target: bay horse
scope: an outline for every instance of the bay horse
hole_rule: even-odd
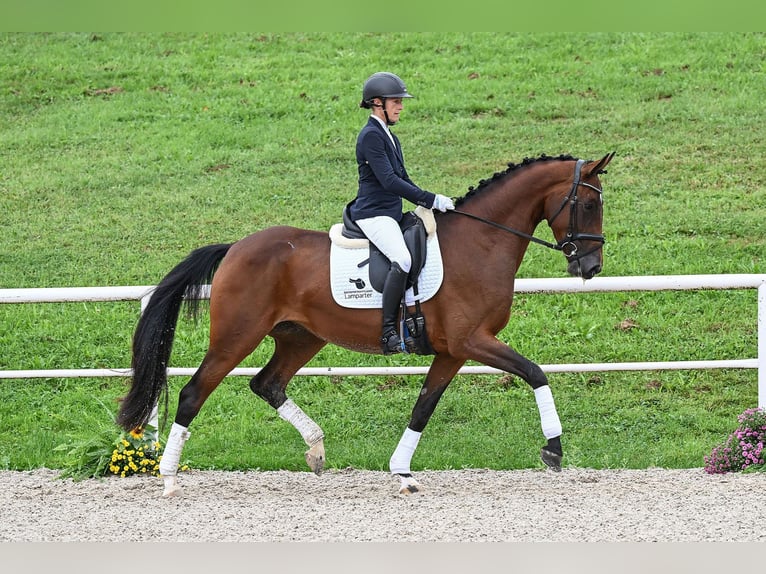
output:
[[[121,401],[116,421],[126,431],[145,426],[163,397],[166,417],[168,402],[167,372],[177,320],[183,303],[192,316],[208,283],[210,332],[208,349],[198,369],[179,393],[178,407],[161,460],[160,473],[164,482],[163,497],[180,493],[176,474],[183,446],[190,435],[188,427],[219,383],[269,335],[276,345],[270,361],[248,382],[251,389],[297,429],[309,448],[305,455],[310,469],[320,475],[325,463],[324,434],[321,428],[286,395],[286,387],[295,374],[328,343],[361,353],[380,354],[380,309],[348,309],[334,302],[330,292],[330,243],[327,232],[274,225],[233,243],[208,245],[194,250],[157,284],[133,334],[131,387]],[[560,472],[563,454],[560,437],[563,432],[546,375],[539,366],[496,338],[509,321],[514,294],[514,280],[530,241],[562,251],[570,274],[588,280],[601,271],[603,262],[602,189],[599,177],[614,156],[614,151],[598,160],[588,161],[569,156],[527,158],[473,187],[455,202],[456,210],[435,214],[444,272],[443,282],[436,294],[422,305],[427,334],[434,356],[405,430],[389,462],[391,474],[400,478],[400,494],[416,493],[421,487],[410,471],[410,463],[422,433],[448,385],[466,361],[472,360],[522,378],[533,389],[546,442],[541,451],[541,460],[549,468]],[[548,243],[532,235],[541,221],[546,220],[557,243]]]

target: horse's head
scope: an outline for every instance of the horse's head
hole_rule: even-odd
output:
[[[568,262],[568,273],[589,280],[602,270],[603,257],[602,250],[604,239],[602,232],[603,202],[599,176],[615,155],[614,151],[598,161],[587,162],[583,160],[577,160],[574,171],[567,184],[562,185],[563,195],[557,189],[546,202],[546,218],[557,241],[556,248],[562,251]]]

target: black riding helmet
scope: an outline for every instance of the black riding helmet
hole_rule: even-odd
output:
[[[385,98],[412,98],[413,96],[407,92],[407,89],[404,83],[397,75],[387,72],[379,72],[370,76],[366,81],[363,87],[363,95],[360,107],[368,109],[372,107],[372,100],[375,98],[387,99]]]

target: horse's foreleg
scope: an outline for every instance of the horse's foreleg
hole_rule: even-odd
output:
[[[548,467],[557,472],[561,470],[561,465],[563,454],[560,437],[562,433],[562,426],[555,405],[554,399],[545,374],[537,364],[524,357],[511,348],[494,337],[488,336],[481,340],[478,344],[474,341],[470,349],[470,357],[487,365],[516,375],[524,379],[533,389],[540,416],[542,432],[548,443],[541,450],[541,459]]]
[[[539,412],[541,421],[541,426],[544,436],[547,440],[547,444],[541,449],[541,459],[548,467],[557,472],[561,471],[561,464],[563,457],[563,452],[560,439],[562,432],[562,426],[558,415],[550,386],[547,383],[534,389],[535,397]]]
[[[327,343],[296,324],[280,324],[271,333],[275,343],[275,352],[268,364],[249,382],[251,390],[266,401],[269,405],[276,409],[280,417],[296,428],[309,448],[305,455],[306,462],[313,472],[318,475],[322,472],[325,462],[324,435],[322,430],[309,416],[286,395],[286,386],[298,370],[304,365]]]
[[[417,401],[414,407],[409,425],[405,430],[390,460],[389,464],[391,473],[400,478],[400,494],[411,494],[421,491],[420,485],[413,477],[410,469],[411,461],[422,434],[441,397],[452,379],[464,362],[447,355],[441,354],[436,356],[429,370]]]

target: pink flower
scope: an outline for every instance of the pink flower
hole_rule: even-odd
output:
[[[766,410],[759,408],[752,408],[746,410],[738,416],[739,427],[732,432],[724,443],[713,448],[710,455],[704,457],[705,465],[705,471],[711,474],[744,470],[751,465],[764,465],[764,442],[766,442]]]

